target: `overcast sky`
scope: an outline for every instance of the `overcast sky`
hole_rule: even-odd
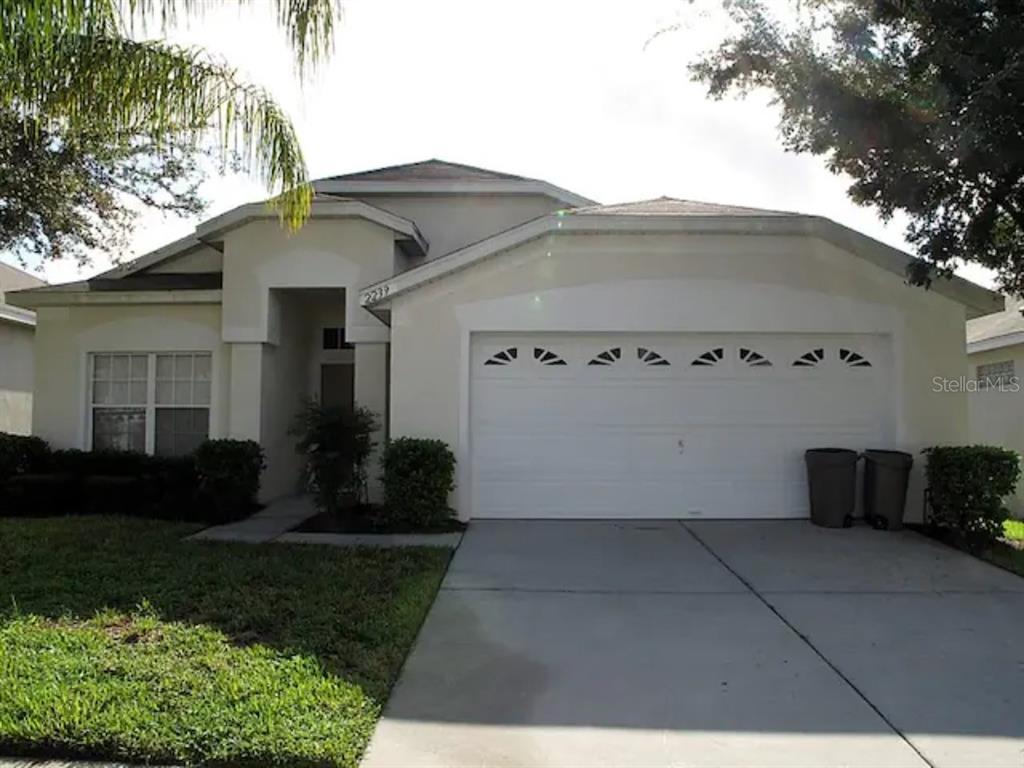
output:
[[[270,0],[255,0],[245,8],[228,6],[168,32],[175,43],[201,46],[237,67],[245,77],[270,89],[294,119],[314,178],[399,163],[438,158],[539,178],[602,202],[619,202],[663,195],[824,215],[898,247],[905,247],[902,219],[884,225],[873,210],[857,207],[846,198],[844,180],[828,173],[821,158],[785,154],[778,141],[776,112],[764,97],[712,102],[688,78],[686,64],[723,34],[722,19],[705,15],[686,0],[579,1],[571,0],[346,0],[332,60],[303,84],[295,78],[291,56],[274,21]],[[242,178],[215,179],[204,186],[210,205],[204,218],[266,195],[258,185]],[[133,241],[133,255],[140,255],[192,230],[197,221],[146,215]],[[81,271],[71,264],[53,264],[44,269],[47,280],[64,281],[93,274],[110,265],[107,256],[98,253],[92,266]],[[683,28],[645,44],[658,30],[674,23]],[[985,279],[975,269],[965,275]]]

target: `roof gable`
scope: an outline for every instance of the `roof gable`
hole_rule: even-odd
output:
[[[0,261],[0,302],[3,302],[4,291],[12,291],[41,286],[46,284],[43,279],[26,271]]]
[[[44,280],[23,270],[0,261],[0,322],[29,327],[35,326],[35,317],[34,313],[6,303],[5,293],[40,287],[46,285]]]
[[[507,181],[529,181],[525,177],[494,171],[478,167],[434,159],[424,161],[390,166],[364,171],[328,177],[323,181],[472,181],[476,180]]]
[[[587,233],[634,234],[705,234],[806,236],[819,238],[903,278],[915,257],[823,217],[660,198],[655,200],[609,206],[594,206],[587,211],[569,210],[543,216],[364,288],[360,294],[360,303],[367,310],[387,306],[395,297],[547,234]],[[932,290],[966,306],[969,317],[977,317],[1002,308],[1002,296],[962,278],[953,277],[933,283]],[[642,212],[652,208],[663,212],[652,214]],[[720,210],[711,214],[705,206]]]
[[[567,207],[595,205],[594,201],[545,181],[437,159],[387,167],[344,175],[321,178],[312,182],[318,195],[339,195],[358,198],[380,195],[438,195],[461,194],[484,195],[538,195],[552,199]]]

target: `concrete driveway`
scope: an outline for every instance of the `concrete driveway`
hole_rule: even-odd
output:
[[[434,766],[1024,766],[1024,580],[911,533],[883,533],[864,528],[830,531],[802,522],[480,522],[471,524],[385,711],[363,764],[366,768]]]

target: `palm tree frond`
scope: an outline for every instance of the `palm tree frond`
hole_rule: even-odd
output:
[[[177,21],[180,16],[198,16],[214,8],[223,7],[225,0],[0,0],[0,49],[17,39],[29,40],[42,49],[64,34],[75,34],[129,37],[136,29],[145,29],[147,24],[157,20],[162,31]],[[273,0],[278,24],[286,33],[300,73],[308,66],[316,66],[332,52],[335,20],[342,15],[340,0]],[[234,0],[240,5],[251,4],[255,0]]]
[[[300,74],[308,67],[314,67],[326,59],[333,50],[334,22],[342,13],[340,0],[274,0],[277,24],[286,34]],[[140,26],[144,28],[148,21],[158,19],[163,30],[175,22],[181,16],[199,16],[211,9],[225,6],[225,0],[105,0],[115,2],[120,8],[129,27]],[[268,0],[233,0],[240,5],[263,4]]]
[[[308,215],[312,198],[304,160],[293,126],[267,92],[242,82],[229,66],[209,60],[200,51],[132,39],[133,33],[155,19],[163,30],[181,15],[199,15],[230,0],[0,0],[0,100],[27,119],[60,124],[71,131],[108,132],[116,136],[145,135],[157,143],[164,139],[197,143],[204,136],[215,135],[223,152],[237,152],[243,167],[270,187],[284,222],[296,229]],[[273,0],[278,25],[286,32],[300,75],[326,58],[332,51],[335,18],[341,15],[340,0]],[[232,0],[242,5],[254,0]]]
[[[71,133],[102,130],[117,136],[145,135],[155,142],[170,141],[198,143],[204,138],[215,137],[223,152],[236,155],[240,167],[277,192],[273,201],[287,226],[297,228],[308,215],[312,197],[305,161],[292,123],[266,91],[240,81],[232,68],[208,59],[201,51],[151,42],[139,42],[119,37],[65,35],[54,39],[49,49],[40,51],[28,46],[19,51],[0,50],[0,96],[6,104],[16,104],[25,116],[64,124]]]

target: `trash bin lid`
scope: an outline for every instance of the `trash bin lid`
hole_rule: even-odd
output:
[[[856,451],[850,449],[840,448],[813,448],[805,451],[805,460],[819,465],[824,464],[841,464],[854,463],[858,460],[858,455]]]
[[[870,449],[865,451],[864,455],[866,460],[884,466],[890,467],[896,469],[909,469],[913,464],[913,456],[905,452],[892,450],[874,449]]]

